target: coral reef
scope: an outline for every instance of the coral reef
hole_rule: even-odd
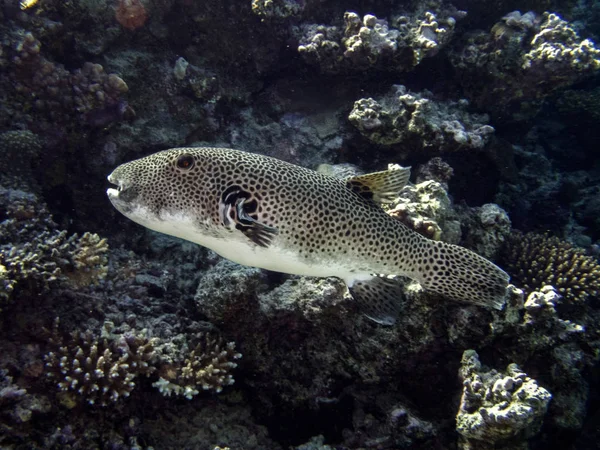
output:
[[[175,395],[191,399],[202,391],[211,391],[219,394],[224,387],[235,383],[230,371],[238,366],[234,361],[241,358],[241,354],[235,351],[235,342],[224,343],[221,337],[206,334],[200,336],[195,340],[199,341],[192,350],[179,362],[175,361],[165,364],[161,367],[159,373],[160,379],[153,384],[162,394],[168,396]]]
[[[499,115],[508,112],[512,106],[516,112],[514,119],[530,117],[536,113],[542,100],[554,91],[568,86],[594,74],[600,67],[600,52],[590,40],[580,38],[572,26],[555,14],[546,12],[540,17],[531,12],[522,15],[518,10],[504,16],[502,20],[494,25],[489,33],[481,32],[474,33],[466,37],[466,42],[450,53],[451,60],[459,75],[458,80],[467,94],[468,99],[478,106]]]
[[[386,96],[377,101],[372,98],[364,98],[356,101],[348,118],[361,134],[376,143],[388,145],[401,143],[404,148],[412,148],[440,152],[449,152],[465,149],[482,149],[495,130],[487,123],[489,119],[486,115],[469,113],[467,109],[468,104],[467,100],[453,101],[436,101],[432,93],[425,91],[418,93],[411,93],[404,85],[394,85]]]
[[[38,136],[28,130],[11,130],[0,133],[0,154],[3,156],[0,159],[0,179],[3,185],[9,185],[15,187],[23,187],[32,182],[32,161],[41,154],[42,144]]]
[[[77,234],[67,237],[67,231],[46,231],[36,236],[30,241],[15,246],[5,245],[0,246],[0,263],[4,268],[4,278],[12,287],[8,290],[12,291],[22,283],[34,283],[42,291],[49,290],[51,286],[66,283],[76,286],[86,286],[97,283],[105,277],[107,260],[106,253],[108,248],[105,240],[95,234],[85,233],[81,238]]]
[[[65,337],[60,332],[58,318],[48,344],[53,348],[44,356],[47,378],[56,384],[62,394],[60,401],[65,406],[71,408],[79,401],[106,406],[128,396],[135,387],[137,377],[150,375],[156,368],[151,364],[156,357],[155,348],[156,340],[148,338],[140,334],[128,334],[112,340],[94,337],[91,332],[74,332]]]
[[[228,396],[221,396],[219,402],[214,402],[209,399],[196,402],[178,402],[175,410],[164,409],[157,412],[156,416],[145,420],[141,429],[149,442],[163,443],[166,448],[195,448],[205,450],[245,449],[252,450],[260,450],[265,449],[280,450],[284,448],[270,437],[267,427],[256,422],[256,413],[247,404],[247,400],[236,392]]]
[[[466,350],[463,354],[460,372],[460,376],[464,384],[463,393],[457,417],[457,430],[466,441],[460,448],[468,449],[477,444],[468,444],[469,440],[492,442],[514,439],[507,448],[515,448],[516,442],[528,439],[538,432],[552,396],[549,392],[528,376],[515,364],[509,364],[504,375],[495,370],[483,368],[478,355],[474,350]]]
[[[27,124],[30,129],[47,131],[49,127],[58,125],[69,126],[74,121],[80,124],[95,127],[103,127],[131,112],[123,98],[129,89],[124,80],[114,73],[106,74],[101,64],[85,63],[81,69],[70,71],[60,64],[53,62],[42,53],[42,43],[30,32],[9,34],[2,44],[2,50],[0,54],[0,67],[9,68],[0,74],[0,83],[3,93],[1,98],[7,111],[12,117]]]
[[[5,1],[0,9],[0,339],[0,446],[17,450],[60,448],[197,448],[201,449],[372,448],[575,448],[583,430],[595,429],[596,378],[600,355],[600,317],[593,285],[577,292],[586,265],[598,257],[600,235],[596,121],[598,50],[588,39],[598,37],[598,7],[589,1],[543,5],[553,13],[511,12],[503,2],[462,2],[469,15],[441,1],[346,3],[315,0],[247,0],[238,2],[174,0],[88,0],[82,1],[42,0],[34,2]],[[391,161],[413,166],[413,179],[387,211],[426,236],[461,244],[491,259],[511,242],[511,229],[548,230],[574,244],[572,248],[546,254],[577,253],[561,294],[558,279],[543,278],[528,295],[512,287],[505,309],[497,312],[449,301],[410,282],[403,284],[402,314],[396,327],[378,327],[364,317],[340,280],[289,276],[235,265],[202,248],[150,232],[115,216],[104,196],[105,177],[118,163],[162,149],[190,145],[226,146],[266,154],[344,178],[385,168]],[[460,412],[461,438],[456,431],[460,353],[471,348],[496,367],[514,362],[506,373],[465,367],[464,405],[474,410]],[[541,433],[534,434],[543,416],[544,400],[527,409],[543,392],[540,385],[552,393]],[[540,271],[540,258],[523,251],[517,264]],[[45,328],[58,315],[61,327],[49,341]],[[232,341],[244,356],[239,363]]]
[[[291,16],[295,16],[302,12],[304,7],[303,2],[299,2],[294,0],[252,0],[252,11],[262,18],[271,19],[284,19]]]
[[[439,157],[434,157],[418,168],[416,180],[416,184],[429,180],[438,182],[447,192],[448,190],[448,181],[452,178],[454,171],[451,166]]]
[[[0,417],[2,417],[2,421],[0,421],[0,444],[3,443],[3,436],[11,431],[11,424],[20,424],[28,422],[37,414],[47,413],[50,409],[50,403],[43,397],[28,393],[27,390],[13,383],[13,377],[9,376],[6,371],[0,370]]]
[[[512,344],[505,346],[503,352],[507,358],[517,362],[521,366],[544,367],[544,384],[553,393],[553,399],[550,404],[547,420],[558,428],[566,431],[581,428],[586,414],[586,405],[590,396],[590,390],[584,374],[588,369],[598,364],[599,358],[597,351],[600,344],[597,327],[598,315],[593,309],[588,307],[572,310],[561,308],[564,303],[560,294],[552,286],[545,286],[523,298],[523,292],[516,289],[509,301],[506,313],[502,319],[494,322],[495,335],[501,340],[515,340]]]
[[[457,243],[460,239],[460,225],[451,206],[451,201],[444,187],[436,181],[430,180],[418,184],[405,186],[402,190],[397,200],[389,206],[388,213],[419,233],[429,238],[437,240],[443,240],[450,243]]]
[[[496,204],[490,203],[481,206],[472,208],[458,207],[458,212],[463,231],[465,230],[462,237],[462,244],[479,254],[491,260],[496,260],[500,251],[504,247],[512,232],[510,219],[506,211]]]
[[[567,90],[561,93],[556,103],[559,112],[569,116],[574,116],[579,119],[583,118],[592,123],[600,120],[600,87],[596,87],[590,90]]]
[[[361,18],[357,13],[349,11],[344,13],[344,32],[335,26],[315,25],[304,25],[297,30],[300,42],[297,50],[308,63],[318,65],[322,71],[331,73],[359,71],[372,68],[385,71],[409,71],[419,64],[424,58],[434,56],[450,41],[454,31],[456,20],[464,17],[467,13],[440,5],[437,12],[426,10],[413,11],[395,15],[391,18],[392,26],[384,19],[380,19],[369,13]]]
[[[148,14],[143,4],[140,0],[119,0],[116,10],[115,15],[116,20],[125,28],[132,31],[142,27],[146,22],[148,18]]]
[[[522,233],[514,232],[508,238],[506,244],[500,255],[502,264],[511,276],[513,283],[529,292],[535,291],[545,285],[550,285],[556,288],[566,301],[584,301],[591,296],[597,296],[600,292],[600,264],[592,257],[586,255],[584,251],[570,244],[555,237],[533,233]]]

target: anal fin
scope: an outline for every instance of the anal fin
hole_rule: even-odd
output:
[[[372,277],[364,280],[346,280],[350,293],[359,306],[362,313],[372,320],[383,325],[392,325],[396,322],[401,310],[401,304],[404,299],[403,291],[400,283],[398,279],[390,279],[374,275]]]
[[[369,200],[372,200],[377,203],[392,203],[398,196],[400,191],[408,182],[410,175],[410,167],[404,167],[394,164],[388,170],[352,177],[346,180],[347,186],[356,193]]]

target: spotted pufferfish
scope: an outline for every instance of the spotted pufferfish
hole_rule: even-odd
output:
[[[426,289],[452,299],[499,309],[504,303],[509,276],[493,263],[465,248],[425,238],[386,213],[379,204],[392,202],[409,179],[410,169],[397,166],[390,170],[352,177],[344,180],[266,156],[226,148],[174,148],[120,165],[107,178],[116,188],[108,188],[107,194],[114,207],[131,220],[150,229],[197,243],[236,263],[296,275],[341,278],[364,314],[382,324],[393,324],[399,314],[403,291],[397,277],[408,277],[417,281]]]

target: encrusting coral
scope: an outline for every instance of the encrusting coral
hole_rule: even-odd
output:
[[[221,337],[203,333],[199,338],[197,343],[191,352],[184,357],[182,361],[164,364],[159,371],[160,380],[152,384],[164,395],[168,396],[172,394],[190,399],[199,394],[201,390],[220,393],[225,386],[235,383],[230,371],[238,365],[233,361],[241,358],[241,354],[235,351],[235,342],[225,343]]]
[[[371,14],[367,14],[361,18],[356,12],[347,11],[344,15],[345,28],[343,32],[337,27],[321,25],[305,25],[299,29],[300,41],[298,51],[307,62],[317,65],[325,72],[338,72],[362,70],[372,68],[387,71],[409,71],[419,64],[425,57],[433,56],[450,41],[457,20],[465,16],[465,12],[439,5],[440,10],[436,12],[428,11],[415,11],[402,15],[393,16],[391,20],[393,27],[385,19],[381,19]]]
[[[525,440],[538,432],[552,396],[547,390],[537,384],[535,380],[529,377],[515,364],[509,364],[504,375],[492,369],[483,369],[477,353],[473,350],[466,350],[463,354],[460,372],[464,387],[457,418],[457,430],[467,442],[462,442],[461,449],[477,448],[468,443],[469,440],[495,442],[511,438],[521,440]]]
[[[302,12],[304,5],[302,2],[298,2],[294,0],[252,0],[252,9],[253,13],[263,18],[274,19],[283,19],[291,16],[295,16]]]
[[[404,85],[394,85],[386,96],[378,100],[371,98],[364,98],[356,101],[348,119],[360,132],[363,136],[376,143],[387,145],[402,143],[407,147],[412,147],[440,152],[446,152],[464,149],[482,149],[494,132],[494,128],[487,124],[489,120],[487,115],[467,112],[468,101],[464,100],[454,101],[437,101],[429,91],[411,93]]]
[[[458,243],[460,236],[460,225],[455,216],[448,194],[441,184],[432,180],[427,180],[415,185],[404,186],[398,197],[389,207],[388,214],[402,222],[410,228],[431,239],[442,240],[452,243]]]
[[[74,121],[96,127],[103,127],[131,112],[122,97],[129,89],[124,80],[114,73],[106,74],[100,64],[86,62],[82,68],[71,71],[45,57],[42,52],[42,43],[30,32],[9,34],[0,44],[0,67],[8,68],[0,79],[1,99],[11,113],[26,120],[32,129],[43,129],[60,124],[64,126],[69,125]]]
[[[552,285],[567,301],[583,301],[590,296],[597,296],[600,292],[600,265],[592,256],[587,256],[583,250],[577,248],[570,244],[555,237],[533,233],[524,233],[514,232],[509,236],[503,249],[500,254],[500,264],[510,274],[514,284],[522,288],[528,293],[537,290],[546,285]]]
[[[554,13],[545,12],[541,17],[532,12],[521,14],[518,10],[505,15],[488,33],[478,32],[466,35],[464,44],[459,47],[460,51],[450,52],[450,59],[459,74],[458,78],[467,96],[475,106],[484,108],[488,111],[501,112],[521,101],[519,117],[525,118],[534,114],[539,109],[540,101],[556,90],[577,82],[594,74],[600,67],[600,51],[589,39],[581,39],[573,26]]]

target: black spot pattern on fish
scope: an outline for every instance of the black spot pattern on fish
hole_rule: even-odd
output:
[[[182,148],[168,150],[122,165],[113,172],[113,176],[136,191],[136,200],[155,213],[184,211],[193,213],[199,224],[223,224],[219,212],[219,205],[224,195],[237,188],[251,199],[251,217],[265,226],[278,230],[277,241],[279,246],[297,254],[309,264],[344,264],[357,273],[374,273],[404,275],[415,279],[431,290],[453,298],[490,306],[500,306],[509,277],[492,263],[468,250],[457,246],[429,240],[414,232],[386,214],[378,205],[364,197],[364,193],[356,186],[349,186],[342,180],[273,158],[235,150],[218,148]],[[177,165],[177,159],[183,155],[193,156],[194,163],[190,169],[182,170]]]

